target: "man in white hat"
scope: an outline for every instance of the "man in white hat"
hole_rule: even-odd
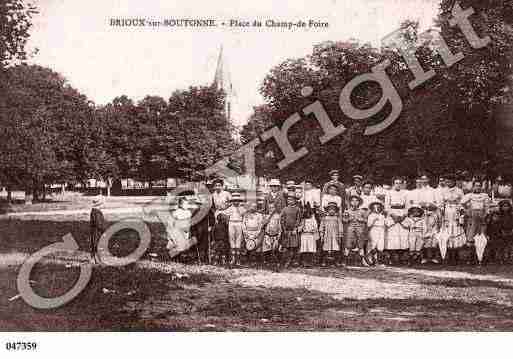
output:
[[[100,194],[93,199],[92,206],[90,214],[90,239],[91,261],[96,264],[101,261],[98,255],[98,244],[100,239],[102,235],[106,229],[106,222],[103,213],[101,209],[104,203],[104,197]]]
[[[270,192],[265,195],[264,200],[264,210],[266,214],[269,214],[269,203],[274,203],[275,207],[275,212],[280,213],[286,206],[286,197],[281,188],[281,184],[279,179],[271,179],[269,183]]]

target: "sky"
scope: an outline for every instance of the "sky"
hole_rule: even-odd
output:
[[[248,1],[226,0],[136,0],[32,0],[38,7],[40,12],[35,18],[28,49],[39,49],[30,62],[49,67],[65,76],[72,85],[97,104],[106,104],[118,95],[126,95],[137,102],[147,95],[159,95],[167,100],[174,90],[187,88],[192,85],[209,85],[213,80],[221,44],[236,94],[232,106],[233,120],[236,125],[244,124],[252,112],[252,107],[265,102],[257,90],[267,73],[286,59],[303,57],[311,53],[313,45],[328,40],[336,41],[354,39],[378,46],[381,38],[393,31],[406,19],[420,20],[422,30],[430,27],[438,9],[438,0],[266,0]],[[231,19],[246,21],[260,20],[264,25],[260,28],[232,28],[225,26],[194,28],[160,27],[110,27],[110,18],[141,18],[154,20],[175,19],[215,19],[218,25]],[[265,26],[265,20],[296,22],[300,20],[308,23],[310,19],[330,24],[327,28],[285,29]]]

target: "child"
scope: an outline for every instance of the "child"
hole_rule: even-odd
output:
[[[226,264],[229,256],[230,247],[229,243],[228,228],[228,216],[222,213],[218,213],[217,220],[213,232],[213,240],[214,264],[222,265]]]
[[[299,236],[298,229],[301,222],[301,211],[297,204],[297,200],[293,192],[287,196],[287,206],[282,210],[280,219],[282,228],[281,246],[284,254],[284,266],[285,268],[289,267],[296,258],[296,254],[299,246]]]
[[[243,235],[246,246],[248,253],[248,262],[251,263],[252,262],[251,257],[255,256],[257,253],[256,249],[260,247],[261,233],[263,222],[263,215],[257,212],[257,203],[252,201],[249,205],[248,211],[244,214],[243,219],[242,228],[243,226]]]
[[[484,228],[485,216],[487,212],[490,201],[488,194],[484,193],[482,190],[482,182],[476,181],[473,185],[472,193],[467,193],[463,198],[461,202],[467,209],[468,220],[466,233],[467,237],[467,241],[472,243],[475,235],[484,233]]]
[[[424,211],[421,207],[416,205],[412,205],[408,211],[408,216],[403,222],[404,227],[408,229],[409,256],[408,263],[410,266],[416,263],[419,263],[421,258],[421,252],[423,247],[424,241],[424,235],[426,231],[426,222],[424,216]]]
[[[281,215],[277,209],[276,205],[272,202],[269,202],[268,208],[270,212],[265,220],[263,225],[264,231],[263,241],[260,250],[263,256],[262,260],[264,265],[265,265],[271,255],[275,261],[279,244],[279,240],[281,235]]]
[[[93,200],[93,205],[90,214],[90,237],[91,257],[91,261],[97,264],[100,259],[98,255],[98,244],[101,237],[106,228],[105,229],[106,225],[103,213],[100,209],[104,202],[102,197],[104,196],[100,195]]]
[[[426,208],[425,215],[426,226],[426,230],[424,234],[424,257],[421,263],[424,264],[430,262],[437,264],[439,262],[436,257],[435,253],[437,246],[436,236],[440,230],[441,222],[440,213],[437,206],[433,204],[429,204]]]
[[[323,253],[321,261],[321,266],[326,267],[326,259],[334,260],[335,255],[340,254],[340,245],[343,234],[343,224],[339,214],[340,210],[338,204],[335,202],[329,202],[325,209],[327,213],[321,220],[321,224],[319,229],[322,245]]]
[[[230,265],[240,265],[240,259],[242,252],[243,230],[243,223],[244,208],[239,205],[243,202],[240,193],[233,193],[230,200],[231,206],[225,210],[225,213],[228,217],[228,229],[229,239],[231,251],[231,256]]]
[[[383,203],[377,201],[369,204],[370,213],[367,220],[368,232],[369,240],[367,249],[368,253],[368,257],[373,264],[383,265],[384,263],[383,253],[385,244],[385,237],[386,231],[385,222],[386,218],[384,214],[384,207]]]
[[[342,220],[345,225],[344,258],[346,262],[351,250],[358,251],[360,258],[360,262],[362,266],[368,266],[365,255],[365,248],[367,240],[367,219],[365,211],[359,208],[362,203],[362,199],[358,196],[353,195],[349,197],[349,207],[343,214]]]
[[[304,210],[302,222],[300,227],[300,231],[301,235],[300,238],[301,246],[300,244],[301,261],[304,266],[307,262],[309,265],[313,265],[314,255],[317,251],[316,247],[316,243],[319,237],[319,231],[316,219],[315,219],[313,211],[311,208],[309,203],[307,203]]]

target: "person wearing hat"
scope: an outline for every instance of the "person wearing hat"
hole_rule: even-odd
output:
[[[442,222],[440,232],[446,233],[448,238],[447,243],[447,262],[454,264],[458,262],[458,257],[459,249],[465,245],[466,241],[463,218],[463,209],[461,202],[464,196],[463,190],[456,185],[456,177],[453,175],[447,175],[445,179],[447,186],[443,200],[443,204],[441,211]]]
[[[426,224],[424,216],[424,210],[418,205],[413,204],[408,210],[408,216],[402,223],[404,227],[408,229],[409,255],[408,265],[419,264],[421,260],[421,252],[423,248],[424,242],[424,234],[426,231]]]
[[[392,189],[387,192],[385,199],[385,210],[387,213],[387,221],[386,219],[387,233],[386,250],[391,252],[392,256],[392,261],[398,262],[400,253],[409,249],[408,236],[408,232],[402,224],[403,220],[406,218],[407,212],[408,195],[402,188],[403,180],[397,177],[393,179]]]
[[[368,236],[369,237],[367,247],[367,256],[371,263],[383,265],[384,263],[384,255],[385,241],[386,229],[385,225],[386,217],[384,213],[384,204],[377,200],[369,204],[369,209],[370,213],[367,218]]]
[[[340,209],[338,203],[333,201],[326,204],[324,209],[326,213],[321,219],[319,231],[322,247],[321,266],[325,267],[327,265],[327,261],[333,262],[339,260],[339,265],[344,263],[339,259],[343,232],[343,225],[340,214]]]
[[[344,254],[344,261],[346,261],[351,251],[358,251],[360,258],[361,265],[368,266],[367,260],[365,256],[365,250],[367,242],[367,217],[365,211],[360,208],[362,201],[361,197],[352,194],[349,198],[349,208],[343,213],[342,220],[345,226],[344,237],[344,246],[343,250]]]
[[[244,202],[240,193],[233,193],[230,200],[231,206],[224,211],[228,218],[228,232],[231,252],[231,256],[230,265],[241,265],[240,261],[242,252],[243,232],[243,218],[245,211],[243,207],[241,207],[241,203]]]
[[[296,260],[296,256],[300,245],[299,232],[299,228],[302,218],[301,208],[297,204],[297,199],[293,193],[292,193],[287,196],[287,205],[281,212],[280,222],[282,227],[282,231],[281,246],[283,253],[284,262],[282,263],[286,269],[288,267]]]
[[[93,199],[92,207],[90,213],[90,239],[91,261],[96,264],[101,261],[98,254],[98,244],[100,239],[102,235],[106,229],[106,223],[103,212],[100,210],[104,203],[104,199],[101,194]]]
[[[352,178],[353,184],[347,190],[347,196],[361,196],[362,190],[362,188],[363,176],[357,174],[357,175],[352,176]]]
[[[324,185],[322,189],[322,193],[323,197],[324,195],[329,193],[329,188],[333,186],[335,186],[336,191],[336,195],[340,196],[341,200],[342,198],[342,203],[340,207],[341,211],[346,208],[345,207],[346,197],[346,192],[345,185],[341,182],[339,181],[340,175],[338,170],[331,170],[329,174],[331,179],[326,183]],[[322,204],[321,202],[321,207],[324,208],[326,203]]]
[[[269,183],[270,192],[264,196],[264,210],[265,214],[270,214],[270,209],[268,204],[273,203],[275,208],[274,208],[276,212],[280,213],[286,205],[286,197],[281,188],[282,187],[279,179],[271,179]]]

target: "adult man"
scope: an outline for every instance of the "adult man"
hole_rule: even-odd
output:
[[[345,185],[341,182],[339,180],[339,171],[337,170],[331,170],[330,173],[331,180],[326,183],[323,187],[322,192],[323,195],[327,194],[328,192],[329,187],[335,186],[337,189],[338,194],[341,198],[341,210],[342,212],[345,208],[346,200],[346,192]]]
[[[286,199],[285,195],[281,189],[281,182],[277,179],[271,179],[269,183],[270,192],[265,195],[264,200],[264,210],[266,214],[269,214],[269,204],[274,203],[276,212],[279,214],[286,205]]]
[[[357,174],[352,177],[353,183],[353,185],[347,189],[347,195],[350,196],[360,196],[362,192],[362,188],[363,176]]]

